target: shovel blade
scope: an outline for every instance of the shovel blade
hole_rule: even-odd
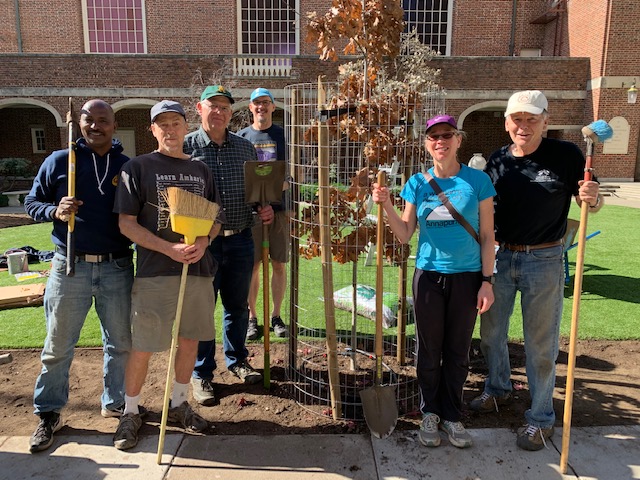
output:
[[[269,203],[280,203],[282,199],[283,184],[285,179],[285,172],[286,166],[284,161],[269,161],[265,162],[255,161],[248,161],[244,163],[245,185],[245,199],[246,203],[259,203],[262,205]]]
[[[362,402],[364,416],[367,424],[372,434],[376,437],[382,439],[390,435],[394,430],[397,423],[398,415],[395,387],[391,386],[381,386],[377,385],[360,391],[360,395]]]

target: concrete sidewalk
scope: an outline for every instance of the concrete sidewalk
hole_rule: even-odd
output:
[[[495,480],[596,479],[601,480],[640,479],[640,425],[579,428],[572,429],[568,473],[562,476],[559,471],[562,430],[558,429],[546,448],[538,452],[522,451],[515,446],[515,434],[507,429],[470,429],[474,439],[473,447],[463,450],[451,446],[444,435],[441,447],[431,449],[422,446],[417,439],[417,431],[396,431],[389,438],[381,440],[365,435],[196,436],[177,433],[167,433],[162,465],[156,463],[157,435],[142,437],[137,447],[130,451],[122,452],[112,447],[111,435],[64,435],[64,429],[56,434],[53,446],[47,451],[35,454],[28,454],[28,437],[0,437],[1,478],[14,480],[31,479],[97,479],[192,480],[196,479],[253,480],[286,480],[293,479],[316,480],[411,480],[426,479]]]

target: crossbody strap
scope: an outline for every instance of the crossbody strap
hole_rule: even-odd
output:
[[[426,171],[424,175],[429,184],[438,196],[439,199],[458,223],[480,244],[480,241],[477,233],[469,223],[455,208],[432,176]]]

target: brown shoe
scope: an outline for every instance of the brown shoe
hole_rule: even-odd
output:
[[[498,407],[511,404],[513,400],[513,395],[509,392],[502,396],[495,396],[483,391],[481,395],[475,398],[470,402],[469,407],[472,410],[481,413],[497,412],[499,411]]]
[[[195,412],[193,410],[187,401],[185,401],[177,407],[169,409],[168,415],[168,419],[173,422],[180,424],[187,432],[201,433],[207,430],[209,427],[208,421],[206,420]]]
[[[517,439],[517,446],[522,449],[530,451],[536,451],[540,450],[544,447],[547,447],[546,439],[550,439],[554,432],[554,427],[542,428],[529,424],[518,430]]]

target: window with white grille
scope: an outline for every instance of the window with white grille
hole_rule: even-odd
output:
[[[31,127],[31,131],[32,147],[33,153],[42,153],[46,152],[45,133],[45,129],[42,127]]]
[[[430,46],[432,50],[438,51],[442,55],[450,55],[451,49],[451,27],[453,0],[403,0],[404,17],[405,25],[405,33],[408,33],[415,29],[420,40],[425,45]]]
[[[239,16],[239,29],[241,53],[252,55],[294,55],[298,53],[297,42],[297,24],[298,20],[296,14],[298,0],[239,0],[240,11]]]
[[[135,54],[146,53],[146,34],[144,0],[82,0],[83,13],[85,48],[86,53],[127,54]]]

